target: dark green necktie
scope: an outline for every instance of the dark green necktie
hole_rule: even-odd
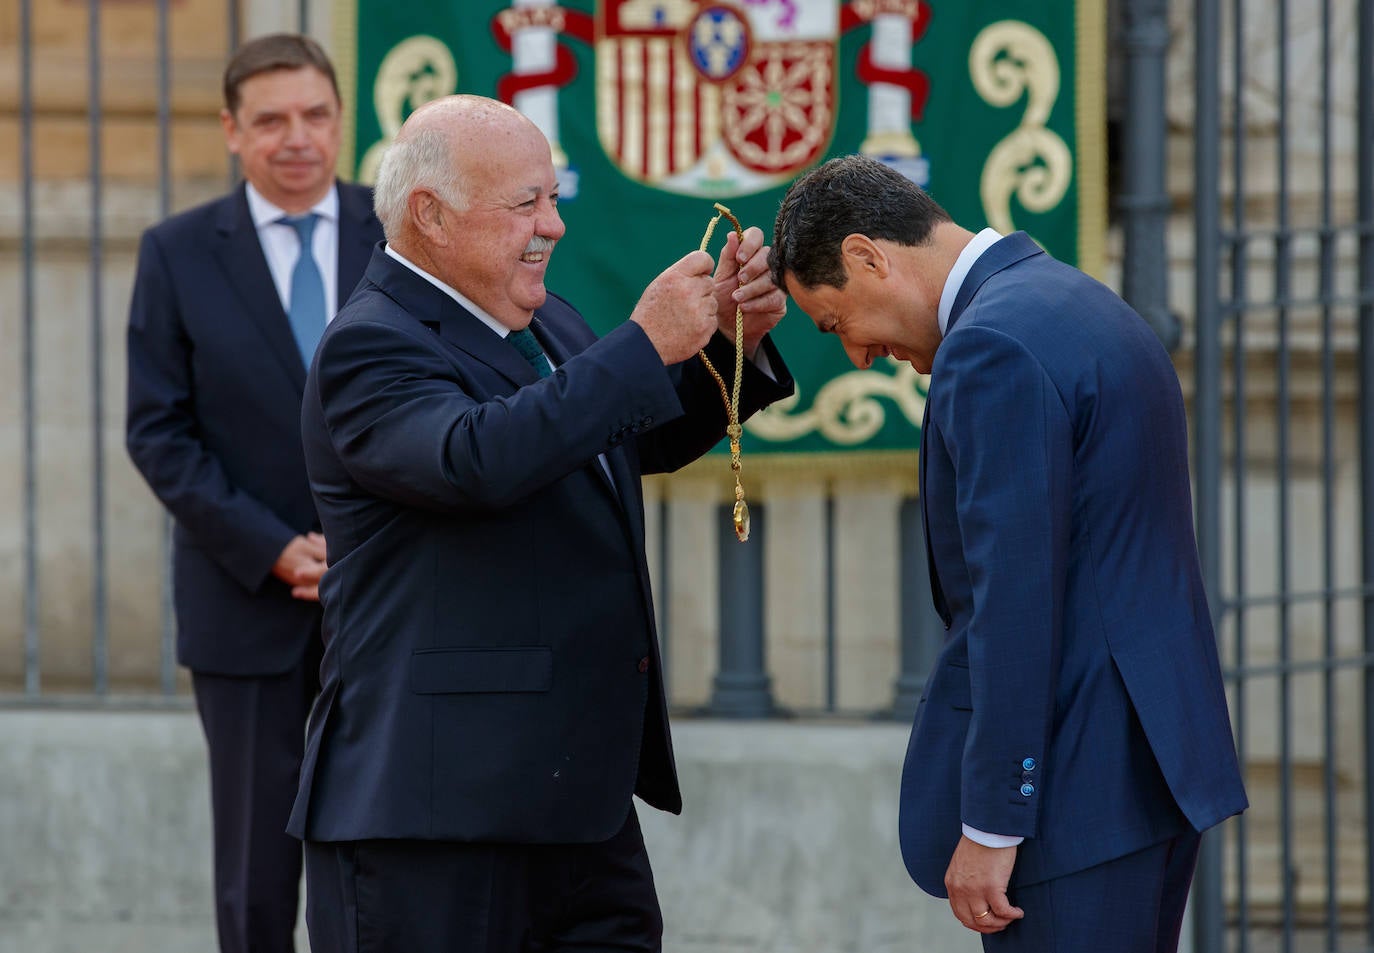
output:
[[[532,331],[528,327],[522,330],[510,332],[507,339],[532,367],[541,379],[551,376],[552,368]]]

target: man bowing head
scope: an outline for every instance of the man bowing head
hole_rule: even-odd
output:
[[[921,439],[920,482],[934,604],[949,630],[915,717],[900,794],[900,841],[907,867],[920,888],[943,898],[990,951],[1156,953],[1175,949],[1202,831],[1246,807],[1193,532],[1184,408],[1175,370],[1147,324],[1108,288],[1044,253],[1027,235],[964,230],[923,190],[876,160],[850,155],[830,161],[796,181],[783,200],[774,229],[773,275],[823,332],[835,334],[857,367],[890,356],[931,375]]]

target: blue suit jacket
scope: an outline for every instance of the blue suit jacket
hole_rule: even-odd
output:
[[[982,831],[1024,836],[1011,883],[1029,884],[1093,866],[1194,828],[1201,831],[1246,807],[1194,539],[1184,408],[1175,369],[1147,324],[1108,288],[1046,255],[1022,232],[992,245],[967,275],[934,362],[921,452],[922,492],[934,598],[949,630],[915,718],[901,787],[900,834],[904,859],[918,886],[937,897],[963,822]]]
[[[319,607],[291,598],[289,587],[271,575],[271,568],[289,539],[319,526],[309,491],[299,434],[299,409],[306,371],[268,269],[242,186],[228,195],[170,218],[145,232],[140,246],[127,335],[128,364],[126,442],[132,460],[174,518],[173,572],[178,662],[197,671],[235,676],[283,673],[297,663],[318,626]],[[338,300],[343,301],[362,276],[372,246],[382,235],[368,188],[339,184]]]
[[[296,836],[323,841],[384,838],[541,843],[595,842],[616,834],[628,814],[632,791],[656,807],[678,812],[681,802],[670,744],[644,541],[640,472],[672,470],[698,457],[722,438],[726,421],[719,390],[697,359],[666,370],[643,330],[629,321],[599,340],[572,306],[551,294],[531,325],[559,369],[542,381],[515,349],[441,291],[377,247],[360,289],[327,329],[311,369],[302,415],[306,460],[328,543],[330,567],[321,586],[326,644],[320,698],[312,714],[300,789],[288,830]],[[782,360],[765,341],[778,383],[746,364],[742,415],[792,391]],[[707,348],[716,367],[730,375],[733,349],[719,334]],[[597,460],[604,453],[613,481]]]

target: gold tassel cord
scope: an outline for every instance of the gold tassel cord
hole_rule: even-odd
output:
[[[749,513],[741,481],[742,462],[740,445],[742,428],[739,418],[739,406],[744,356],[742,308],[737,304],[735,314],[735,361],[733,387],[728,389],[721,375],[715,368],[704,350],[699,351],[699,356],[719,387],[727,415],[727,435],[729,439],[732,469],[735,479],[735,501],[733,509],[733,524],[738,539],[743,542],[749,538],[750,526]],[[728,218],[738,236],[743,240],[743,228],[734,214],[722,204],[715,202],[716,215],[710,220],[700,245],[700,250],[706,251],[716,227],[722,217]]]

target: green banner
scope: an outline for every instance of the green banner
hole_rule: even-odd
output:
[[[341,9],[340,79],[353,114],[345,145],[345,172],[370,182],[382,149],[416,105],[451,92],[477,93],[510,101],[538,124],[554,144],[567,234],[553,256],[548,282],[603,332],[625,319],[648,280],[700,242],[716,201],[728,206],[744,224],[770,230],[783,191],[799,173],[830,156],[861,152],[883,158],[923,185],[967,228],[1026,229],[1056,257],[1096,272],[1102,229],[1102,5],[1091,0],[1048,0],[1035,4],[1001,0],[643,0],[408,0],[356,0]],[[917,444],[926,382],[908,366],[888,361],[861,373],[795,309],[774,334],[798,380],[797,400],[759,415],[746,427],[745,454],[913,450]]]

